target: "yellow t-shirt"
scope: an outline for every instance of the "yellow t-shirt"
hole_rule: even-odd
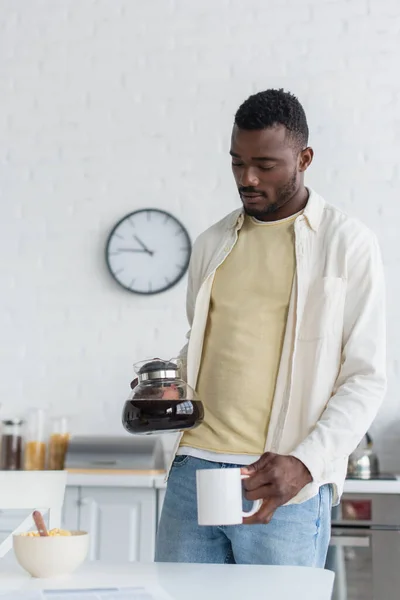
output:
[[[197,391],[205,409],[204,423],[197,428],[184,434],[180,445],[227,454],[244,454],[259,455],[264,451],[281,354],[295,267],[294,228],[295,216],[276,222],[260,222],[247,216],[239,233],[238,241],[227,258],[216,271],[211,296],[201,363],[197,385]]]

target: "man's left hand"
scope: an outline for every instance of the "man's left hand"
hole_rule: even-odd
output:
[[[276,509],[286,503],[298,494],[303,487],[312,481],[312,477],[306,466],[295,457],[276,454],[268,452],[262,455],[258,461],[242,469],[242,475],[249,475],[243,482],[246,493],[245,495],[248,500],[264,500],[261,508],[253,516],[244,518],[243,523],[248,524],[265,524],[270,522]]]

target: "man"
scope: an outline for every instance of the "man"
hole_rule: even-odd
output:
[[[243,206],[202,234],[194,245],[189,274],[187,309],[191,329],[181,359],[189,385],[195,387],[205,407],[205,423],[182,435],[169,477],[157,542],[156,561],[166,561],[324,566],[329,541],[331,506],[340,500],[348,459],[375,417],[385,392],[385,312],[383,272],[377,240],[367,228],[332,206],[304,184],[304,175],[313,160],[313,151],[308,145],[308,127],[304,111],[296,97],[282,90],[268,90],[249,97],[236,112],[231,141],[232,169]],[[239,466],[250,476],[244,481],[247,509],[253,499],[264,500],[259,512],[239,526],[201,527],[197,524],[195,470]]]

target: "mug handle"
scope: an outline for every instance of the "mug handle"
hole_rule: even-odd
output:
[[[261,508],[262,504],[262,499],[253,501],[253,506],[251,510],[247,512],[246,511],[242,511],[242,516],[245,517],[249,517],[254,515]],[[250,476],[248,475],[241,475],[241,480],[246,479]]]

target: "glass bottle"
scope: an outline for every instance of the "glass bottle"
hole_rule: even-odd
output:
[[[70,436],[69,425],[69,421],[66,416],[53,418],[49,441],[48,470],[64,470],[65,458],[69,443]]]
[[[22,456],[23,434],[23,420],[16,418],[14,419],[7,419],[2,422],[1,455],[0,468],[3,470],[20,470],[22,467]]]
[[[46,435],[47,437],[46,425],[47,415],[45,409],[35,408],[29,411],[27,423],[27,431],[25,444],[24,461],[24,466],[25,470],[44,470],[46,461]]]

